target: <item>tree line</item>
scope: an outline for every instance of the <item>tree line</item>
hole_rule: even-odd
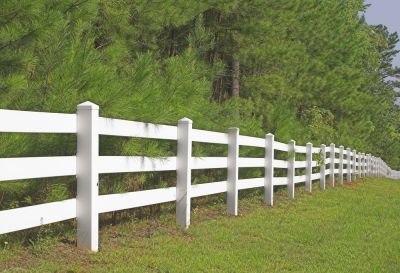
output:
[[[390,33],[384,25],[372,26],[365,22],[363,14],[367,7],[364,0],[204,0],[144,1],[122,0],[68,0],[64,1],[44,0],[5,0],[0,2],[0,108],[73,113],[79,103],[89,100],[99,105],[103,116],[155,123],[176,124],[178,119],[187,117],[193,120],[195,128],[223,131],[230,127],[239,127],[242,134],[264,137],[266,132],[274,133],[277,140],[284,142],[294,139],[302,146],[307,142],[344,145],[382,157],[393,169],[400,169],[400,108],[395,103],[400,68],[392,65],[393,57],[399,52],[394,47],[399,41],[397,33]],[[76,150],[76,136],[1,134],[0,151],[2,157],[16,156],[73,155]],[[62,179],[53,181],[4,183],[0,191],[6,197],[1,199],[0,207],[7,208],[73,196],[76,189],[74,184]],[[102,137],[100,150],[102,155],[149,155],[160,156],[172,154],[174,143],[122,138]],[[173,175],[140,174],[103,177],[103,192],[131,191],[165,183],[173,185]],[[206,147],[199,145],[194,147],[194,154],[226,153],[224,147]],[[223,171],[201,173],[205,180],[224,175]]]

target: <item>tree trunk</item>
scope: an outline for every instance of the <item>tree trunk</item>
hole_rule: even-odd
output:
[[[233,97],[238,96],[239,96],[240,92],[240,64],[238,60],[234,60],[233,64],[232,73],[232,89],[231,93]]]

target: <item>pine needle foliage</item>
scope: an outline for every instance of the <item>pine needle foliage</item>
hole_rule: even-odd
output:
[[[225,132],[228,127],[240,127],[241,134],[263,137],[269,132],[274,133],[277,140],[286,142],[294,138],[300,146],[311,140],[315,145],[334,143],[380,156],[393,168],[400,169],[400,108],[395,104],[397,83],[393,78],[400,78],[400,69],[391,65],[399,37],[382,26],[369,26],[361,15],[366,7],[363,0],[253,0],[162,1],[102,0],[37,0],[2,0],[0,4],[0,108],[25,110],[73,113],[79,103],[89,100],[99,105],[101,116],[175,125],[181,117],[192,118],[195,128]],[[0,189],[0,209],[4,209],[54,200],[60,200],[76,195],[75,181],[59,179],[2,183]],[[76,151],[76,138],[72,135],[0,134],[0,153],[2,157],[31,156],[73,155]],[[100,153],[106,155],[150,155],[160,157],[174,155],[177,143],[136,139],[101,137]],[[176,176],[170,173],[109,176],[101,177],[101,193],[131,191],[151,187],[174,185]],[[226,153],[226,147],[210,147],[198,145],[193,150],[202,155]],[[225,172],[205,173],[196,176],[196,181],[224,179]],[[232,78],[240,72],[240,96],[232,96]],[[258,150],[244,152],[250,156],[262,156]],[[262,175],[258,169],[245,175]],[[234,63],[240,63],[240,71],[234,71]]]

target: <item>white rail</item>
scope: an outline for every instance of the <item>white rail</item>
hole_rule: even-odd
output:
[[[228,214],[236,215],[238,210],[238,190],[264,188],[266,204],[273,205],[273,188],[277,186],[287,186],[289,197],[294,197],[294,184],[305,183],[307,191],[312,191],[311,182],[319,179],[321,188],[325,190],[325,177],[329,175],[329,184],[334,188],[336,180],[343,185],[345,174],[347,183],[359,177],[370,176],[382,176],[396,179],[400,179],[400,172],[391,170],[382,159],[333,145],[316,147],[309,143],[305,146],[296,145],[294,141],[283,143],[274,140],[274,136],[269,134],[262,138],[240,135],[237,128],[230,129],[228,133],[214,132],[192,128],[192,122],[187,119],[181,120],[177,126],[163,125],[99,117],[97,105],[87,102],[78,106],[78,114],[68,114],[48,113],[8,110],[0,110],[0,132],[27,133],[78,133],[78,145],[77,156],[3,158],[0,158],[0,182],[14,180],[66,176],[78,176],[77,198],[56,202],[0,211],[0,234],[16,231],[75,218],[78,220],[78,246],[88,248],[94,251],[98,250],[98,214],[103,213],[175,201],[177,205],[177,222],[187,228],[190,223],[190,199],[220,193],[227,193]],[[102,195],[98,195],[98,175],[106,173],[153,172],[160,171],[177,171],[177,186],[143,191]],[[119,156],[98,156],[98,141],[99,135],[160,139],[178,141],[178,154],[173,157]],[[227,180],[223,181],[191,185],[191,170],[200,169],[216,169],[221,168],[228,170]],[[210,143],[227,145],[228,157],[193,157],[191,151],[192,142]],[[238,168],[256,168],[265,168],[265,177],[260,178],[238,179]],[[239,157],[239,146],[251,146],[265,149],[265,157],[261,158]],[[287,169],[287,176],[274,178],[274,169]],[[276,159],[274,151],[287,152],[286,160]],[[296,154],[306,154],[306,161],[295,160]],[[319,166],[319,162],[326,163]]]

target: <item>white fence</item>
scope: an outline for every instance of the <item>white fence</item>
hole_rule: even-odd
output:
[[[175,201],[177,223],[186,229],[190,223],[191,198],[227,192],[227,212],[232,215],[238,215],[238,190],[263,187],[265,191],[265,204],[273,205],[273,186],[287,185],[289,197],[295,198],[295,184],[305,182],[306,189],[311,193],[313,180],[319,180],[320,186],[324,190],[326,175],[331,186],[335,187],[335,175],[339,184],[352,181],[358,177],[371,176],[389,177],[395,179],[400,178],[400,172],[392,170],[379,158],[336,145],[314,147],[310,142],[305,146],[297,146],[293,140],[286,144],[274,140],[274,135],[266,134],[266,139],[239,135],[239,128],[231,128],[228,133],[223,133],[192,129],[192,121],[185,118],[180,120],[177,126],[160,125],[99,117],[99,106],[88,102],[78,105],[76,114],[65,114],[4,110],[0,110],[0,132],[41,133],[77,133],[77,156],[10,158],[0,158],[0,181],[77,175],[77,197],[69,200],[0,211],[0,234],[11,232],[75,218],[77,218],[77,246],[97,251],[98,247],[98,214],[102,213]],[[177,187],[163,188],[134,192],[102,195],[98,194],[98,174],[158,171],[172,171],[177,170]],[[99,135],[176,140],[178,146],[177,157],[153,158],[141,156],[99,156]],[[191,185],[191,169],[228,168],[227,180],[195,185]],[[192,157],[192,142],[228,144],[228,157]],[[239,146],[249,146],[265,148],[265,158],[239,158]],[[238,179],[239,168],[256,167],[265,168],[265,178]],[[274,150],[288,152],[288,161],[275,159]],[[287,169],[287,177],[274,177],[274,169]],[[295,169],[306,169],[306,175],[295,176]],[[306,161],[296,161],[296,154],[305,154]],[[313,169],[319,165],[319,173],[313,173]]]

